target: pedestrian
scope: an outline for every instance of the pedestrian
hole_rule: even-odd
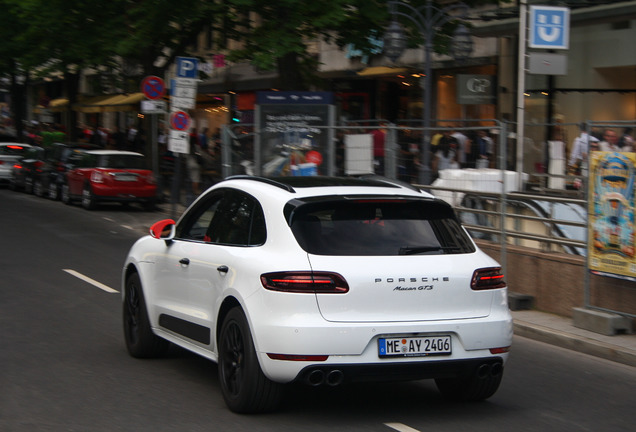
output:
[[[438,149],[435,155],[433,162],[432,170],[438,174],[440,170],[459,168],[458,157],[458,140],[447,130],[443,132],[443,137],[439,140]]]
[[[206,126],[198,136],[198,143],[201,149],[205,151],[207,151],[209,146],[208,145],[208,129]]]
[[[623,134],[620,138],[618,144],[622,152],[632,152],[634,147],[634,139],[632,136],[632,127],[626,127],[623,132]]]
[[[477,168],[489,168],[494,154],[494,148],[495,148],[493,139],[489,135],[487,130],[483,129],[478,131],[479,156]]]
[[[585,124],[582,122],[579,126],[580,132],[579,136],[574,139],[572,146],[568,163],[569,171],[573,174],[580,175],[582,172],[583,165],[587,163],[587,154],[590,143],[598,143],[599,141],[597,138],[587,133]]]
[[[191,184],[193,196],[197,196],[200,194],[201,172],[201,165],[199,161],[200,155],[200,147],[198,143],[198,137],[196,128],[194,128],[190,134],[190,150],[186,160],[186,165],[188,172],[188,174]]]
[[[461,167],[464,168],[468,166],[468,156],[470,152],[470,142],[465,134],[458,130],[453,130],[450,136],[454,137],[457,142],[457,153],[458,161]],[[444,137],[448,135],[444,133]]]
[[[112,133],[110,137],[110,142],[112,147],[117,150],[124,150],[126,146],[126,136],[124,132],[122,132],[118,126],[115,126]]]
[[[374,167],[374,173],[380,175],[384,175],[385,145],[385,140],[386,132],[382,124],[381,127],[376,129],[373,129],[371,133],[373,138],[373,145]]]
[[[619,139],[617,133],[612,129],[605,129],[603,133],[603,141],[600,142],[599,145],[601,151],[609,152],[610,151],[616,152],[621,151],[620,147],[618,145],[618,141]]]

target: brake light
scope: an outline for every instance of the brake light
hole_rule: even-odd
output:
[[[14,164],[13,167],[15,169],[22,169],[22,166],[19,164]],[[1,161],[0,164],[2,164]]]
[[[103,183],[104,181],[104,176],[102,172],[98,171],[92,171],[91,176],[91,182],[96,183]]]
[[[23,150],[23,147],[22,146],[14,145],[8,145],[7,148],[15,150]]]
[[[269,290],[294,293],[327,293],[338,294],[347,293],[349,289],[347,282],[342,276],[336,273],[328,272],[294,271],[296,272],[281,272],[269,273],[261,275],[261,282],[264,288]]]
[[[506,285],[503,274],[500,267],[495,267],[491,268],[484,268],[475,270],[471,282],[471,290],[484,290],[502,288],[506,287]]]

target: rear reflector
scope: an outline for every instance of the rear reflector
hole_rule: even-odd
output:
[[[506,287],[503,274],[500,267],[494,267],[492,268],[484,268],[475,270],[471,282],[471,290],[484,290],[502,288]]]
[[[299,355],[279,354],[267,353],[268,357],[274,360],[295,361],[309,361],[313,362],[320,361],[325,361],[328,359],[328,355]]]
[[[328,272],[294,271],[282,272],[268,273],[261,275],[261,282],[264,288],[269,290],[296,293],[327,293],[338,294],[347,293],[349,289],[348,284],[342,276],[336,273]]]
[[[490,349],[490,353],[493,354],[501,354],[506,353],[510,351],[510,347],[508,346],[509,347],[492,348]]]

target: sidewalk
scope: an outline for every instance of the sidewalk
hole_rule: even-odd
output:
[[[631,334],[608,336],[575,327],[572,323],[572,319],[532,310],[511,311],[514,321],[514,335],[525,337],[609,360],[636,367],[636,334]]]

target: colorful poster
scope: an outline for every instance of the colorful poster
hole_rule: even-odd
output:
[[[588,251],[589,263],[589,268],[593,273],[622,278],[636,280],[636,265],[634,233],[634,217],[635,205],[634,188],[636,169],[636,153],[600,152],[592,152],[590,160],[589,203],[589,209],[590,221],[588,225],[589,233]]]

